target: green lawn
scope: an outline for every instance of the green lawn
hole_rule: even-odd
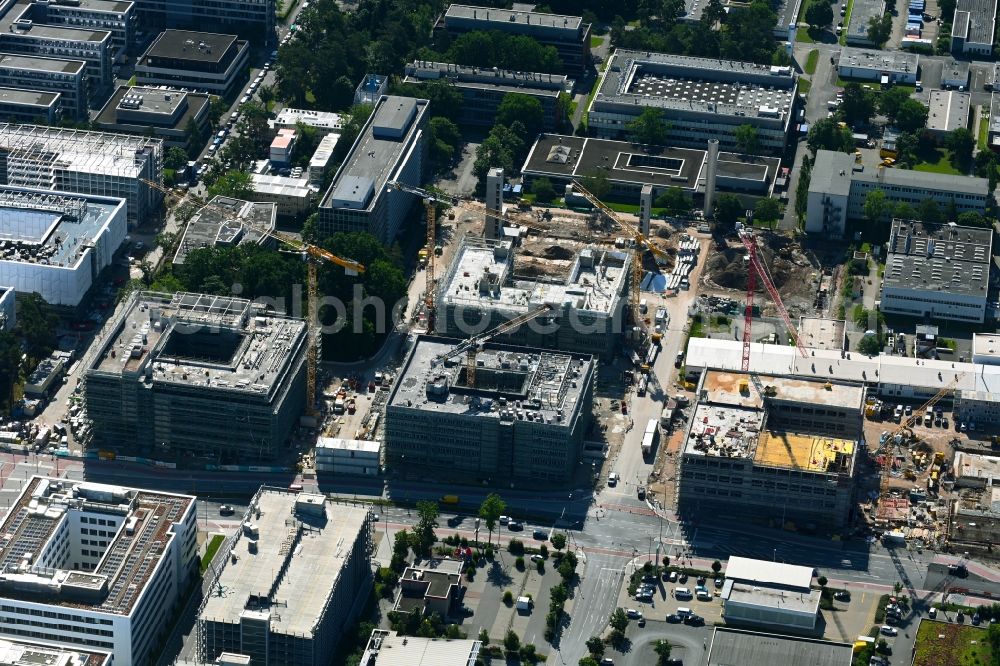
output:
[[[853,8],[853,0],[848,0],[846,14],[843,18],[844,29],[841,34],[838,41],[842,45],[846,45],[846,41],[848,34],[847,28],[850,24],[850,19]],[[834,9],[835,13],[839,13],[839,10],[835,7]]]
[[[200,569],[203,574],[208,568],[224,541],[224,536],[220,534],[216,534],[211,536],[211,539],[206,549],[205,555],[202,557]]]
[[[592,35],[590,39],[590,44],[591,48],[596,48],[600,46],[604,43],[605,39],[603,36]]]
[[[938,150],[935,156],[922,156],[924,160],[914,165],[913,170],[943,174],[956,175],[963,175],[961,171],[955,168],[950,161],[950,151]]]
[[[993,657],[987,637],[987,630],[972,626],[925,620],[920,623],[915,642],[916,650],[912,664],[916,666],[986,666],[992,663]]]
[[[805,43],[812,44],[817,42],[809,33],[808,28],[800,27],[796,33],[796,41],[800,43]],[[803,2],[803,7],[805,4]]]
[[[805,73],[812,75],[815,73],[817,67],[819,56],[819,49],[813,49],[808,54],[804,68]]]
[[[811,89],[811,81],[804,78],[800,78],[798,82],[798,92],[807,97]]]
[[[988,150],[989,117],[987,116],[980,117],[977,142],[979,150]]]

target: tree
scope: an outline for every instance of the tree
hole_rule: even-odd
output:
[[[901,582],[897,581],[893,583],[893,588],[894,592],[897,596],[901,593],[903,586]]]
[[[928,108],[923,104],[915,99],[910,98],[902,102],[897,112],[896,119],[896,123],[902,132],[917,132],[925,126],[928,118]]]
[[[926,198],[918,204],[917,214],[920,220],[924,222],[933,224],[942,222],[942,215],[938,203],[934,200],[930,198]]]
[[[594,171],[587,174],[580,180],[580,184],[595,197],[601,201],[611,192],[611,185],[606,175],[603,171]]]
[[[855,125],[868,123],[875,111],[875,96],[871,91],[853,82],[846,85],[844,91],[844,98],[839,110],[845,122],[851,125]]]
[[[657,655],[657,666],[668,666],[671,662],[671,655],[672,647],[669,642],[662,640],[657,640],[655,644],[654,649]]]
[[[865,335],[859,342],[857,348],[859,352],[869,356],[877,356],[881,351],[882,347],[876,335]]]
[[[276,93],[274,87],[270,85],[263,85],[259,87],[257,94],[264,108],[267,110],[271,110],[271,103],[276,99]]]
[[[586,656],[581,658],[578,662],[578,666],[600,666],[598,660],[591,656]]]
[[[700,21],[706,26],[710,28],[723,21],[726,16],[726,10],[721,0],[709,0],[704,9]]]
[[[506,509],[506,504],[499,495],[491,492],[483,501],[479,509],[479,517],[485,524],[489,532],[489,543],[492,544],[492,534],[500,517]]]
[[[503,97],[496,113],[495,122],[510,127],[516,120],[523,125],[528,143],[533,143],[536,136],[543,130],[545,121],[543,107],[537,98],[518,93],[506,93]]]
[[[781,214],[781,207],[779,201],[769,197],[758,199],[755,205],[754,210],[754,219],[766,223],[772,223],[778,220]]]
[[[447,169],[454,160],[458,147],[461,143],[461,134],[457,125],[444,116],[435,116],[429,120],[429,129],[431,141],[430,145],[432,158],[438,171]]]
[[[896,160],[897,164],[904,164],[913,165],[917,160],[917,153],[920,141],[916,133],[911,131],[901,132],[896,141]]]
[[[556,192],[550,180],[545,177],[534,178],[531,184],[531,190],[535,195],[536,201],[540,203],[548,203],[556,198]]]
[[[48,356],[55,349],[58,318],[51,310],[50,306],[41,295],[36,292],[26,294],[20,293],[15,301],[16,311],[15,319],[16,323],[15,332],[19,334],[24,341],[27,354],[33,361],[37,361]]]
[[[805,154],[803,158],[799,173],[799,179],[797,184],[794,207],[795,212],[801,223],[807,213],[808,201],[808,193],[811,180],[812,161],[809,155]]]
[[[854,151],[854,141],[851,131],[845,127],[841,127],[834,118],[823,118],[812,124],[807,136],[807,145],[814,154],[819,150],[829,150],[850,153]]]
[[[892,16],[889,14],[884,14],[880,16],[874,16],[869,19],[867,33],[868,39],[880,50],[891,35],[892,29]]]
[[[944,141],[945,147],[952,151],[953,160],[964,170],[968,169],[972,163],[972,154],[976,144],[976,139],[970,130],[964,127],[960,127],[949,132]]]
[[[718,196],[715,201],[715,217],[716,227],[724,233],[733,230],[738,219],[743,213],[745,209],[739,197],[730,193],[725,193]]]
[[[599,659],[605,654],[605,644],[601,637],[597,636],[593,636],[586,641],[586,646],[590,654]]]
[[[0,331],[0,394],[1,398],[0,407],[5,409],[9,407],[14,397],[14,388],[17,383],[20,373],[20,361],[22,353],[16,337],[12,332]]]
[[[508,174],[513,172],[516,158],[520,157],[525,148],[525,142],[521,135],[524,129],[518,121],[509,127],[500,124],[494,125],[489,134],[478,147],[476,151],[476,158],[473,168],[473,172],[482,182],[490,168],[497,167],[504,169]]]
[[[831,25],[834,16],[831,3],[826,0],[814,0],[807,6],[804,17],[812,30]]]
[[[168,149],[164,158],[164,167],[169,169],[178,170],[184,168],[188,161],[188,155],[181,147],[173,146]]]
[[[769,65],[773,59],[774,47],[773,31],[778,18],[770,3],[763,0],[754,0],[748,6],[742,7],[728,14],[719,39],[719,55],[729,59],[755,62]]]
[[[553,546],[557,551],[561,551],[566,546],[567,538],[565,533],[559,532],[555,532],[551,537],[551,542]]]
[[[989,228],[992,226],[993,220],[976,211],[968,211],[958,215],[957,220],[958,225],[969,227]]]
[[[888,209],[888,204],[885,193],[880,189],[875,189],[868,192],[865,198],[864,205],[864,211],[866,219],[873,225],[877,225],[881,224]]]
[[[655,107],[643,107],[642,111],[638,117],[626,124],[626,130],[630,140],[635,144],[661,146],[666,143],[669,130],[669,123],[664,120],[662,110]]]
[[[623,631],[628,627],[629,620],[625,610],[619,607],[612,613],[609,624],[612,628],[618,631]]]
[[[441,60],[458,64],[488,68],[494,67],[517,71],[552,73],[559,73],[563,66],[556,49],[550,46],[544,46],[531,37],[509,34],[496,31],[470,31],[455,38]]]
[[[208,189],[210,197],[219,196],[226,196],[238,199],[249,200],[253,195],[253,191],[251,179],[249,172],[240,170],[232,170],[226,173],[213,184]]]
[[[894,122],[901,106],[906,100],[910,99],[910,93],[908,89],[900,87],[893,87],[879,94],[878,105],[879,111],[888,118],[892,122]]]
[[[654,206],[666,209],[667,214],[672,215],[680,215],[689,213],[691,209],[691,200],[680,187],[674,186],[668,188],[655,200]]]
[[[504,638],[503,644],[505,649],[509,653],[517,653],[520,647],[521,643],[519,636],[512,630],[508,630]]]
[[[892,216],[904,220],[912,220],[917,219],[917,213],[913,206],[906,202],[897,202],[892,210]]]
[[[712,563],[711,568],[712,570],[715,574],[719,574],[722,568],[722,565],[720,561],[716,560]]]
[[[414,527],[414,548],[421,556],[425,556],[429,554],[433,545],[436,540],[434,529],[438,526],[437,519],[439,513],[439,509],[437,503],[432,501],[422,501],[417,503],[416,508],[419,518],[417,523]]]
[[[825,588],[828,582],[828,580],[824,575],[823,577],[822,575],[817,578],[817,582],[820,586],[821,588]]]
[[[740,152],[749,155],[756,155],[760,146],[758,130],[755,126],[748,124],[743,124],[735,128],[734,133],[734,138]],[[820,2],[825,2],[825,0],[820,0]]]

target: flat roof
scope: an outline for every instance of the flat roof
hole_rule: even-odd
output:
[[[105,666],[111,664],[112,654],[89,648],[81,648],[59,647],[39,644],[18,640],[0,639],[0,663],[4,666]]]
[[[295,198],[308,198],[314,194],[314,190],[308,186],[308,177],[297,178],[268,174],[254,174],[250,175],[252,188],[255,193],[275,196]]]
[[[990,134],[1000,134],[1000,94],[994,91],[991,95],[989,125],[989,129],[988,130]]]
[[[1000,334],[996,333],[973,333],[972,344],[972,351],[973,357],[1000,358]]]
[[[583,22],[581,16],[576,16],[514,10],[456,4],[451,4],[446,11],[444,16],[446,23],[450,19],[474,20],[484,24],[483,29],[490,29],[491,25],[501,24],[505,30],[510,24],[516,24],[528,26],[536,26],[574,33],[578,31]]]
[[[526,94],[538,97],[557,97],[563,91],[572,86],[572,80],[565,75],[531,72],[526,72],[467,66],[451,63],[416,60],[406,65],[404,82],[415,83],[431,80],[441,80],[449,82],[459,88],[469,88]]]
[[[378,455],[381,447],[379,441],[350,439],[327,437],[318,437],[316,445],[317,453],[321,451],[347,451]]]
[[[0,186],[0,273],[4,272],[3,264],[40,264],[55,267],[75,268],[92,249],[93,245],[106,231],[116,214],[125,208],[125,199],[13,186]]]
[[[649,106],[673,110],[755,118],[787,119],[794,101],[796,78],[791,68],[763,66],[753,63],[619,49],[611,56],[590,109],[595,110],[605,104]]]
[[[0,58],[0,68],[19,70],[38,71],[57,73],[80,73],[86,68],[86,62],[81,60],[66,60],[52,57],[34,56],[6,53],[1,53]]]
[[[208,205],[200,209],[189,221],[183,233],[173,260],[173,264],[183,264],[188,254],[196,249],[218,245],[228,246],[249,243],[262,243],[265,239],[265,235],[252,228],[240,223],[244,220],[258,228],[274,230],[276,222],[276,204],[252,202],[217,195],[209,201]]]
[[[0,103],[14,104],[22,106],[28,106],[37,107],[40,109],[46,109],[56,103],[60,97],[60,93],[47,92],[27,89],[20,89],[4,87],[0,87]]]
[[[909,220],[893,219],[887,250],[886,268],[883,278],[883,289],[912,289],[986,297],[990,273],[992,230],[958,226],[954,224],[932,224]]]
[[[349,118],[346,114],[291,108],[286,107],[279,111],[273,122],[276,125],[294,125],[300,122],[308,126],[326,130],[342,130]]]
[[[860,166],[850,173],[852,179],[891,187],[895,185],[904,187],[921,188],[934,191],[958,192],[986,198],[989,190],[989,179],[962,175],[944,174],[897,168],[867,168]],[[853,157],[845,153],[837,153],[848,157],[853,166]],[[817,165],[819,152],[830,152],[828,151],[817,151]]]
[[[961,61],[953,58],[942,63],[942,82],[951,81],[958,85],[968,85],[971,68],[969,61]]]
[[[726,583],[721,596],[725,603],[731,603],[804,614],[814,614],[818,612],[821,594],[820,590],[794,591],[764,586],[758,583]]]
[[[773,666],[779,664],[783,666],[850,666],[854,656],[852,644],[837,643],[826,640],[760,633],[720,627],[715,627],[708,655],[708,666]]]
[[[809,589],[812,581],[812,568],[803,566],[737,556],[733,556],[729,559],[725,569],[725,578],[742,582],[767,584],[804,589]]]
[[[809,192],[819,192],[846,197],[850,194],[851,183],[855,164],[853,155],[837,151],[819,150],[816,154],[815,163],[816,169],[809,182]]]
[[[245,613],[261,613],[269,619],[270,633],[313,637],[327,609],[344,567],[353,553],[355,543],[366,538],[365,531],[370,529],[370,509],[346,504],[332,504],[323,496],[263,487],[252,502],[244,521],[257,528],[257,538],[243,536],[237,543],[239,558],[237,563],[227,562],[217,580],[217,586],[227,592],[223,595],[211,594],[198,617],[200,621],[238,624]],[[256,540],[256,552],[251,552],[244,542]],[[291,537],[294,547],[287,546]]]
[[[167,29],[162,32],[151,45],[143,57],[156,57],[203,62],[220,62],[231,45],[237,41],[237,35]]]
[[[854,0],[852,6],[850,19],[847,26],[847,40],[857,39],[864,42],[868,42],[867,32],[870,20],[874,18],[882,16],[885,12],[885,0]]]
[[[184,522],[195,501],[192,496],[80,481],[35,476],[28,481],[4,518],[0,530],[9,537],[0,544],[0,591],[4,597],[41,601],[48,605],[82,607],[94,612],[129,615],[161,561],[165,542],[178,537],[171,528],[176,523]],[[92,572],[76,571],[70,568],[68,549],[58,560],[49,544],[63,530],[73,529],[78,514],[99,514],[112,519],[113,535]],[[44,553],[49,558],[43,566],[40,560]],[[125,528],[134,519],[132,530]]]
[[[994,29],[997,12],[997,0],[958,0],[956,4],[956,12],[968,12],[969,16],[968,31],[966,38],[967,42],[978,44],[992,44],[994,40]]]
[[[843,67],[862,68],[876,70],[880,72],[905,73],[917,73],[920,55],[905,51],[886,51],[845,46],[841,50],[838,66]]]
[[[453,350],[461,342],[455,339],[426,336],[419,336],[399,375],[389,401],[390,406],[504,421],[526,420],[544,422],[552,428],[570,428],[573,421],[563,415],[572,415],[588,390],[587,383],[576,381],[595,361],[588,355],[509,346],[487,342],[477,355],[476,386],[465,385],[465,353],[451,356],[438,363],[437,358]]]
[[[547,304],[559,310],[567,305],[576,310],[609,316],[616,311],[631,261],[629,253],[593,247],[584,249],[575,254],[569,266],[567,277],[562,281],[515,278],[512,271],[516,251],[509,241],[481,239],[465,236],[447,272],[439,281],[439,300],[442,305],[470,306],[508,311],[509,313],[524,314]]]
[[[960,127],[966,127],[968,123],[971,100],[971,94],[966,92],[934,90],[929,94],[929,111],[927,123],[927,128],[934,131],[949,132]]]
[[[798,323],[798,334],[806,346],[827,349],[843,350],[845,346],[846,326],[846,320],[817,317],[801,316]]]
[[[360,663],[366,666],[475,666],[482,644],[477,640],[434,638],[427,638],[397,635],[381,630],[375,630]]]
[[[65,8],[69,10],[77,8],[114,13],[122,13],[126,12],[136,4],[130,0],[76,0],[76,2],[69,4],[60,4],[54,3],[50,6],[58,9]]]
[[[209,94],[143,86],[119,86],[98,114],[95,120],[98,126],[108,129],[123,129],[129,131],[145,131],[151,122],[156,128],[186,129],[189,121],[195,120],[210,103]]]
[[[411,139],[428,107],[428,100],[394,96],[382,96],[378,101],[371,116],[354,143],[349,154],[337,172],[320,205],[327,208],[347,208],[361,210],[371,209],[385,189],[385,183],[392,179],[399,161],[410,147]]]
[[[188,93],[181,91],[167,90],[146,86],[135,86],[131,87],[119,87],[124,89],[123,94],[117,97],[115,104],[117,110],[140,110],[146,113],[153,114],[172,115],[187,98]]]
[[[831,383],[793,377],[762,374],[757,373],[763,385],[772,389],[769,399],[812,404],[822,404],[840,407],[861,409],[864,396],[864,387],[858,384]],[[742,387],[749,381],[749,374],[717,370],[710,370],[705,376],[701,388],[703,396],[713,404],[758,408],[764,407],[764,401],[754,388],[752,382],[746,387],[750,390],[741,392]]]
[[[147,382],[155,385],[174,385],[196,387],[201,391],[234,396],[270,396],[287,388],[285,384],[305,351],[305,321],[268,313],[245,299],[180,292],[172,295],[136,292],[122,309],[87,371],[128,376],[140,376],[151,366]]]
[[[993,485],[995,480],[1000,480],[1000,457],[983,455],[969,452],[957,451],[954,457],[954,473],[957,480],[971,480],[981,481],[988,486]]]
[[[142,172],[143,164],[136,164],[136,153],[148,149],[162,155],[163,140],[134,135],[22,124],[1,123],[0,128],[0,150],[10,151],[9,160],[30,159],[36,165],[41,164],[52,170],[56,169],[101,174],[112,174],[124,178],[135,178]]]

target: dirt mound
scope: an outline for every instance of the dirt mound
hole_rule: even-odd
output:
[[[742,247],[731,247],[713,254],[706,265],[711,280],[722,287],[734,289],[746,289],[748,263],[745,259],[747,251]],[[776,287],[780,290],[791,281],[798,279],[799,268],[794,264],[791,243],[783,246],[777,251],[773,250],[769,244],[759,248],[762,263],[766,266]]]
[[[573,258],[575,254],[574,250],[558,245],[551,245],[544,248],[540,255],[535,255],[552,260],[569,260]]]

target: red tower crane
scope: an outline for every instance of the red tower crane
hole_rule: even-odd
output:
[[[751,231],[745,229],[739,232],[739,237],[746,248],[748,253],[747,289],[743,336],[742,371],[749,373],[752,317],[753,313],[753,302],[758,278],[769,294],[785,324],[788,331],[794,340],[799,353],[803,358],[807,358],[808,354],[793,323],[767,270],[760,258],[755,238]]]

